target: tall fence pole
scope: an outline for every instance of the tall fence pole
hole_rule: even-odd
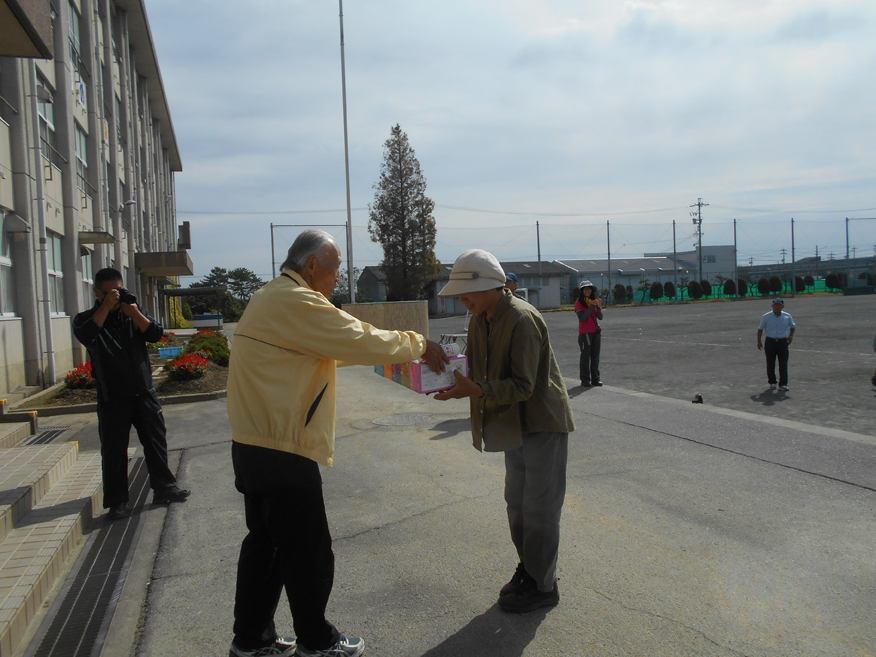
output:
[[[611,284],[611,260],[610,237],[610,223],[607,219],[606,223],[607,229],[607,267],[608,279],[609,301],[613,298],[613,292]]]
[[[272,279],[276,277],[275,264],[276,266],[275,259],[274,230],[274,226],[272,222],[270,225],[271,235],[271,248],[272,258],[271,256],[272,264]]]
[[[740,295],[739,290],[740,284],[738,272],[738,252],[737,237],[736,220],[734,217],[733,222],[734,246],[734,273],[735,283],[734,288],[736,291],[736,298],[738,299]]]
[[[796,279],[795,256],[795,232],[794,219],[792,216],[791,221],[791,267],[792,297],[796,295]]]
[[[348,283],[351,304],[356,303],[355,294],[356,282],[354,278],[353,250],[352,233],[351,204],[348,138],[346,92],[343,17],[342,0],[339,0],[340,39],[341,59],[344,137],[345,159],[346,189],[347,217],[347,241]]]
[[[676,222],[675,220],[672,221],[673,237],[673,260],[674,278],[675,300],[678,301],[678,279],[677,275],[678,271],[677,257],[676,238]]]

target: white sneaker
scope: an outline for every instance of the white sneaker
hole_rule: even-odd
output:
[[[773,383],[771,384],[769,384],[769,386],[770,390],[774,390],[777,388],[777,384]]]
[[[779,390],[784,391],[789,391],[789,387],[786,385],[781,385],[783,386],[779,386]]]

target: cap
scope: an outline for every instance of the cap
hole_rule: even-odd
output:
[[[584,280],[578,285],[578,289],[581,289],[585,287],[590,287],[596,289],[597,287],[589,280]]]
[[[514,282],[514,283],[518,283],[518,278],[516,274],[512,272],[507,272],[506,275],[506,280],[510,280]]]
[[[456,260],[451,271],[449,283],[438,293],[440,297],[456,296],[472,292],[484,291],[503,287],[506,280],[506,275],[498,261],[491,253],[478,249],[469,249],[459,256]]]
[[[777,303],[778,304],[784,305],[784,302],[782,298],[777,297],[773,299],[772,303],[775,304]]]

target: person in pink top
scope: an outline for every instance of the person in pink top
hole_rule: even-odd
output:
[[[597,321],[603,319],[602,304],[597,294],[597,287],[587,280],[579,284],[579,293],[574,308],[579,321],[579,331],[578,342],[580,350],[580,359],[579,363],[581,387],[603,386],[600,376],[599,365],[601,342],[601,330]]]

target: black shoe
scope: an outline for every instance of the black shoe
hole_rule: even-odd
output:
[[[593,383],[592,385],[597,387],[601,387],[603,386],[603,382],[600,381],[602,380],[598,380],[594,382]]]
[[[111,521],[123,519],[129,516],[129,509],[127,503],[120,503],[110,507],[106,517],[107,520]]]
[[[587,381],[581,380],[581,387],[591,387],[591,385],[589,381]]]
[[[559,601],[558,583],[555,581],[551,592],[543,592],[538,589],[533,579],[531,584],[527,583],[521,587],[514,593],[502,597],[499,601],[499,606],[505,611],[512,613],[525,613],[542,607],[553,606],[557,605]]]
[[[176,502],[183,502],[191,495],[191,491],[179,488],[176,484],[164,488],[153,492],[153,503],[158,504],[166,504]]]
[[[503,586],[500,590],[499,595],[500,598],[507,595],[512,594],[518,590],[522,586],[531,581],[534,585],[534,580],[528,574],[525,569],[523,564],[519,563],[515,572],[510,581]]]
[[[291,657],[295,654],[297,646],[295,638],[277,638],[273,644],[265,647],[253,649],[244,649],[237,647],[233,642],[229,651],[229,657]]]
[[[871,382],[873,386],[876,386],[876,375],[875,374],[872,378],[871,376]]]

